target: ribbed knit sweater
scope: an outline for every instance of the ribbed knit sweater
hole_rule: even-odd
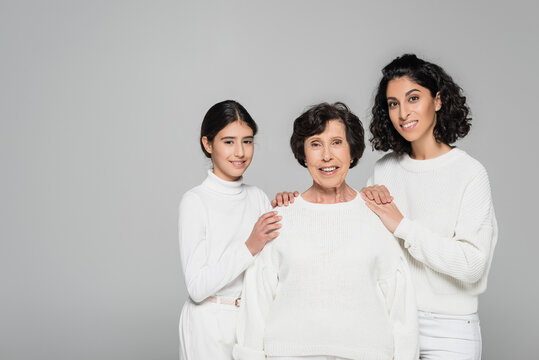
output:
[[[270,203],[264,192],[257,187],[244,184],[242,180],[236,181],[226,181],[219,178],[210,170],[206,179],[202,184],[186,192],[182,197],[179,208],[179,242],[182,267],[189,296],[195,302],[200,302],[211,296],[240,297],[243,283],[243,273],[254,260],[245,243],[260,215],[270,210]]]
[[[280,236],[266,246],[246,273],[238,323],[237,337],[238,343],[234,349],[234,359],[263,360],[266,356],[301,356],[324,355],[359,360],[415,359],[417,347],[417,316],[414,293],[404,255],[396,240],[383,226],[379,220],[366,206],[358,194],[352,201],[334,204],[318,204],[307,202],[300,196],[290,206],[277,209],[283,218]]]
[[[419,310],[444,314],[459,315],[476,313],[478,305],[478,295],[486,290],[487,278],[498,233],[488,177],[485,168],[476,160],[460,149],[454,148],[447,153],[434,159],[422,160],[415,160],[406,154],[399,156],[393,153],[387,154],[376,163],[373,177],[369,180],[368,184],[382,184],[386,186],[394,198],[395,203],[404,217],[393,234],[402,240],[417,294],[417,304]]]

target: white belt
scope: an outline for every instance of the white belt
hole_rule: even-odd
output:
[[[205,299],[205,301],[207,301],[219,304],[232,305],[239,307],[241,301],[241,297],[235,298],[231,297],[215,296],[211,296]]]

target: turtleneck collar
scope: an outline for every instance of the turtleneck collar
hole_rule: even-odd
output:
[[[400,164],[407,170],[415,172],[421,172],[430,171],[441,167],[453,161],[465,152],[455,147],[448,152],[442,155],[435,158],[423,160],[417,160],[412,158],[407,154],[401,155]]]
[[[208,176],[202,184],[214,191],[225,194],[232,195],[240,194],[244,188],[242,186],[243,182],[243,177],[236,181],[226,181],[222,179],[215,175],[211,169],[208,172]]]

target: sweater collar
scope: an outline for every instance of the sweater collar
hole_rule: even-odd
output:
[[[418,172],[424,172],[436,169],[444,166],[464,154],[464,151],[455,147],[448,152],[442,155],[435,158],[424,160],[417,160],[412,158],[407,154],[401,155],[400,163],[402,167],[409,171]]]
[[[236,181],[227,181],[222,179],[215,175],[211,169],[208,172],[208,176],[203,183],[207,187],[217,192],[225,194],[232,195],[238,194],[242,192],[243,177]]]

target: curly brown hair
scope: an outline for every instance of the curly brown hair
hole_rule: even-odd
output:
[[[406,77],[429,90],[433,98],[439,91],[442,104],[441,109],[437,111],[436,123],[433,132],[436,141],[447,144],[451,144],[467,135],[471,126],[470,110],[466,102],[466,97],[462,95],[462,90],[440,66],[420,59],[415,54],[407,54],[396,58],[382,69],[382,78],[379,84],[372,109],[372,120],[369,128],[371,133],[370,141],[373,148],[384,152],[390,150],[398,154],[406,153],[411,154],[411,144],[400,135],[394,127],[389,117],[386,93],[389,81],[397,78]]]

